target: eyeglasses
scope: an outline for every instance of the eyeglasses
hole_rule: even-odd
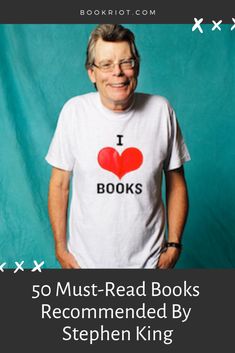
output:
[[[102,62],[98,65],[94,64],[92,65],[99,69],[103,72],[105,73],[112,72],[114,69],[116,64],[124,71],[125,70],[129,70],[134,68],[136,63],[134,59],[128,59],[130,60],[125,60],[115,63],[113,62]]]

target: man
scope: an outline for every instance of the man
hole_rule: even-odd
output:
[[[86,66],[90,80],[95,85],[97,92],[83,95],[70,99],[62,109],[55,134],[46,159],[53,167],[49,190],[49,213],[55,240],[56,257],[63,268],[159,268],[164,269],[173,268],[180,254],[182,234],[186,219],[188,207],[187,191],[182,164],[190,158],[182,137],[174,112],[167,100],[162,97],[139,93],[135,93],[140,61],[133,33],[120,25],[100,25],[92,33],[88,42]],[[166,212],[168,227],[167,243],[165,233],[165,212],[161,194],[162,171],[166,179]],[[67,243],[67,225],[68,202],[71,174],[73,182],[71,206],[69,218],[69,234]]]

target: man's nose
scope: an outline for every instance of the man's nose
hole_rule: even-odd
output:
[[[122,75],[123,73],[123,72],[121,68],[121,64],[119,63],[115,63],[114,66],[113,70],[113,74],[116,76]]]

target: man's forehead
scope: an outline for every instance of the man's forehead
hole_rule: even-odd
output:
[[[111,41],[105,41],[101,39],[98,39],[95,46],[95,57],[101,59],[108,59],[113,57],[122,56],[130,56],[131,54],[130,44],[126,41],[116,41],[109,42]]]

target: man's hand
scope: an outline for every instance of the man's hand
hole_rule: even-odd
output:
[[[180,255],[180,249],[172,247],[169,247],[165,250],[167,251],[162,252],[159,258],[159,260],[157,266],[158,269],[169,269],[174,267]]]
[[[56,252],[56,256],[63,269],[80,269],[80,267],[73,255],[68,251],[66,250],[61,250]]]

